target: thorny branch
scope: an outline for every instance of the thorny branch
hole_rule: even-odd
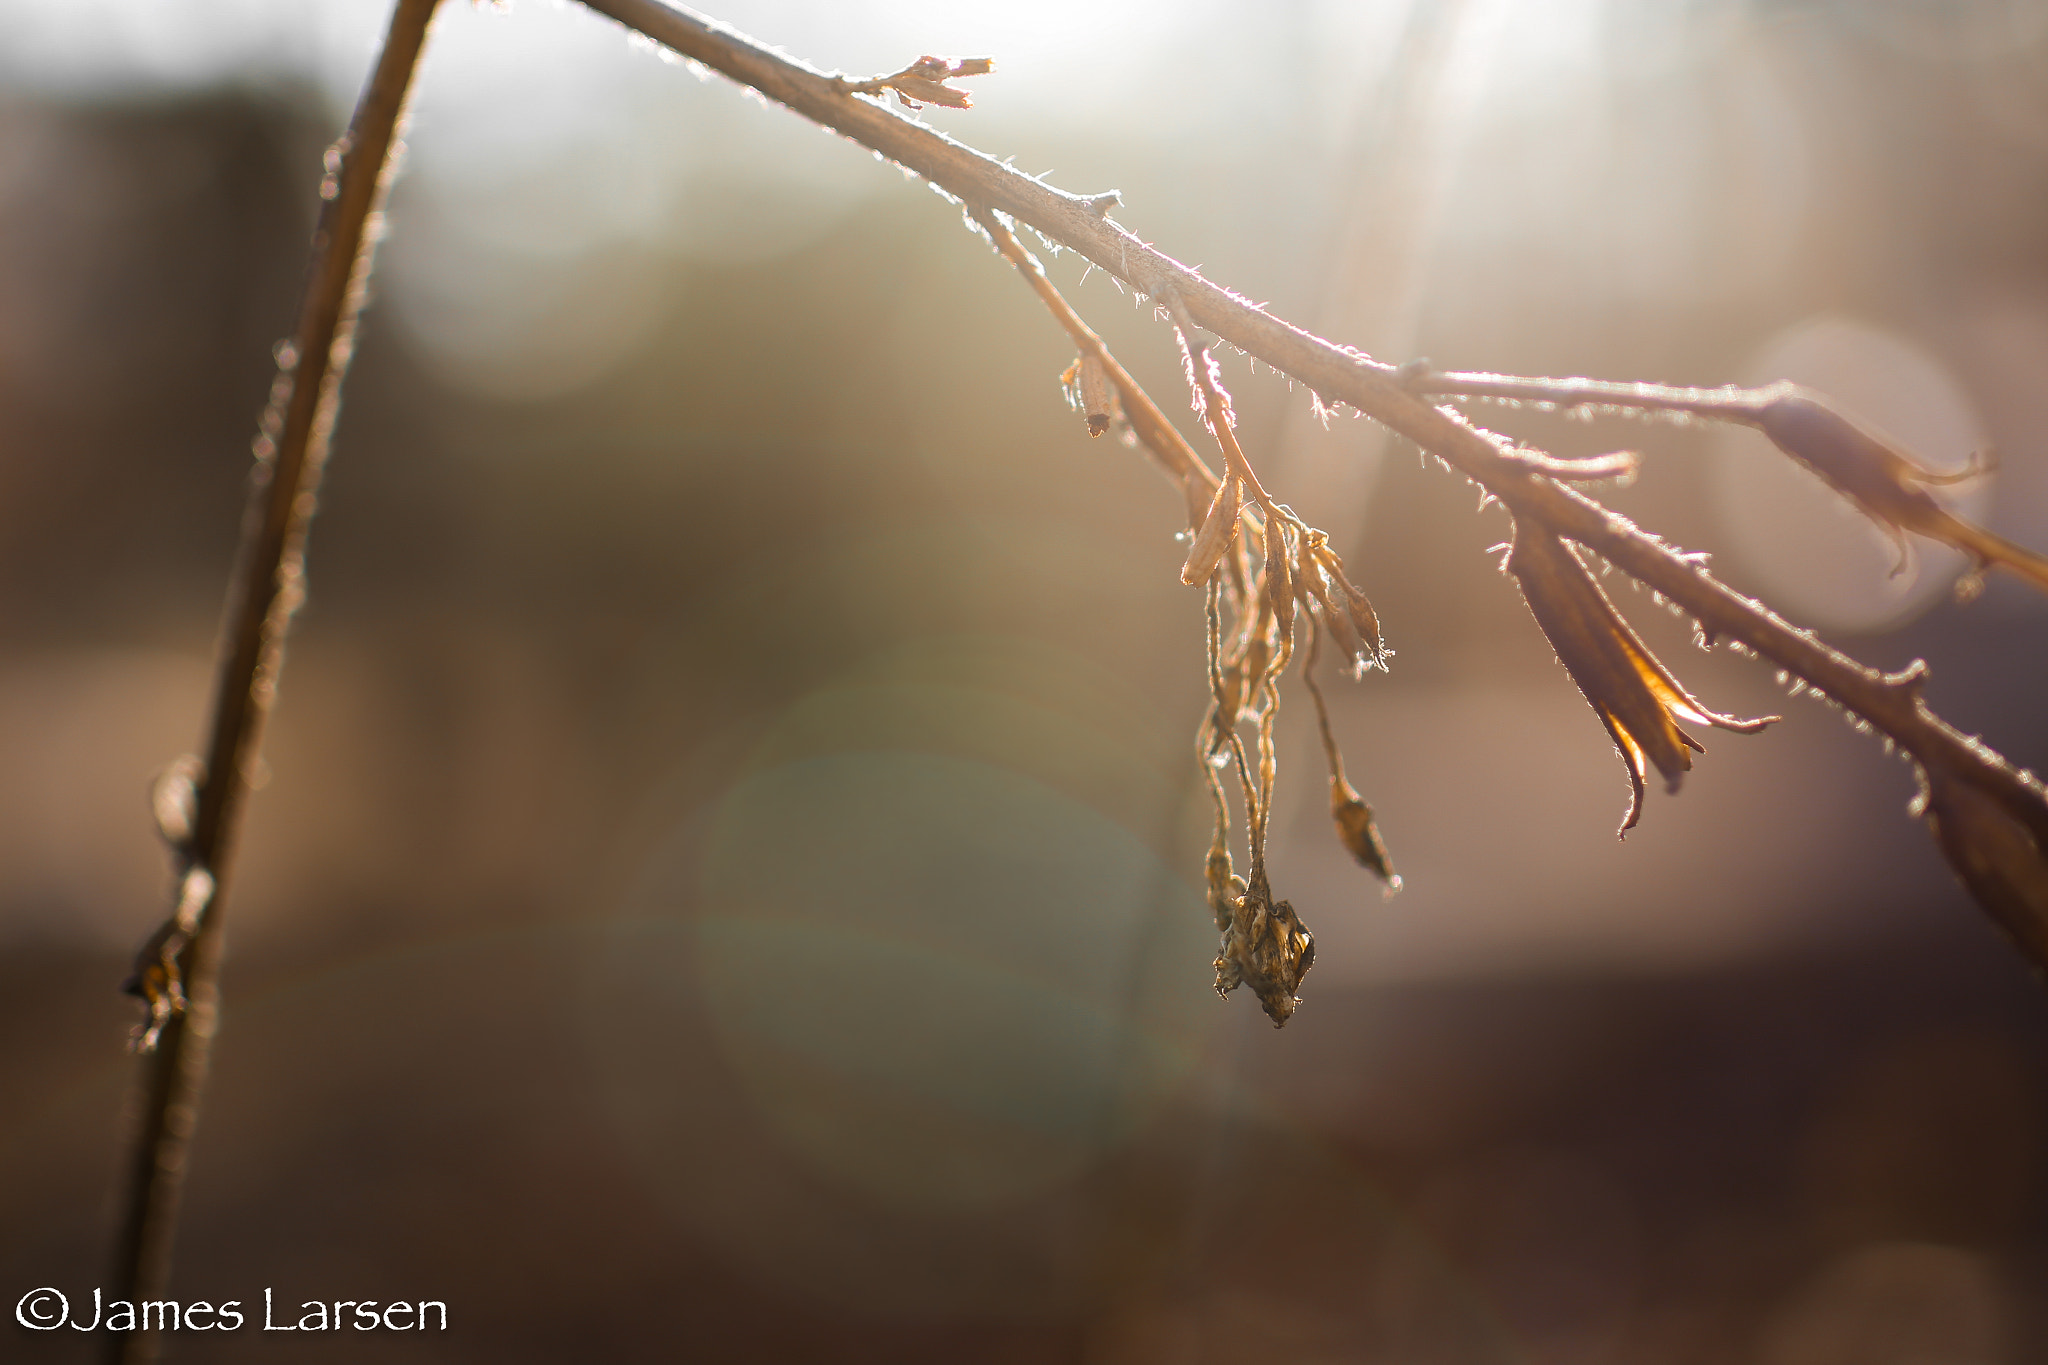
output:
[[[142,1056],[142,1102],[112,1296],[132,1301],[159,1297],[167,1280],[180,1184],[215,1030],[224,894],[233,838],[258,756],[263,724],[274,698],[287,630],[303,595],[303,550],[349,360],[409,89],[437,0],[398,0],[380,58],[346,134],[326,152],[321,213],[295,336],[278,355],[279,371],[260,425],[236,579],[231,588],[206,756],[179,760],[159,781],[154,802],[159,825],[177,864],[177,890],[172,915],[143,948],[127,989],[145,999],[151,1013],[135,1039]],[[158,1334],[140,1330],[112,1337],[114,1359],[135,1362],[155,1358]]]
[[[722,73],[918,174],[965,205],[985,226],[992,214],[1029,226],[1142,294],[1171,303],[1184,337],[1191,323],[1303,384],[1324,404],[1343,403],[1381,423],[1478,483],[1514,516],[1517,526],[1572,540],[1680,606],[1696,619],[1703,642],[1735,641],[1775,663],[1893,741],[1914,763],[1921,785],[1914,812],[1926,816],[1954,869],[2037,968],[2048,971],[2048,793],[2034,776],[1934,716],[1922,700],[1923,662],[1890,676],[1860,665],[1715,579],[1695,558],[1674,550],[1555,476],[1574,477],[1570,465],[1516,450],[1450,408],[1433,405],[1445,377],[1384,364],[1272,316],[1154,249],[1109,217],[1116,195],[1068,195],[858,94],[859,86],[764,48],[736,31],[663,0],[585,0],[586,4],[684,57]],[[1886,525],[1942,538],[1962,536],[1963,549],[2040,581],[2022,562],[1926,514],[1928,478],[1871,436],[1845,424],[1810,395],[1791,389],[1755,395],[1766,406],[1703,414],[1757,425]],[[1639,698],[1629,701],[1639,725],[1663,725],[1690,700],[1666,695],[1659,667],[1639,669],[1636,685],[1665,710],[1656,722]],[[1637,781],[1647,755],[1625,723],[1615,735]],[[1595,462],[1578,477],[1607,477],[1626,466],[1626,456]],[[1611,386],[1600,397],[1552,398],[1547,402],[1615,402]],[[1087,357],[1092,348],[1067,315],[1061,317]],[[1598,710],[1597,684],[1574,673]],[[1531,594],[1540,623],[1548,607]]]

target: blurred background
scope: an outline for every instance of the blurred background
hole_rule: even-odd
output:
[[[1273,877],[1319,938],[1301,1009],[1285,1032],[1208,988],[1215,933],[1197,892],[1208,818],[1191,746],[1205,696],[1200,595],[1179,585],[1181,501],[1133,450],[1089,438],[1056,389],[1072,350],[1041,307],[947,204],[858,148],[657,54],[572,4],[449,5],[435,32],[310,555],[310,582],[235,874],[224,1030],[192,1168],[173,1292],[186,1299],[446,1299],[446,1336],[178,1337],[172,1360],[1386,1361],[1460,1365],[2006,1365],[2048,1351],[2048,1000],[1905,816],[1911,776],[1873,742],[1614,581],[1617,602],[1707,705],[1787,719],[1759,738],[1716,733],[1678,800],[1656,794],[1625,844],[1622,766],[1488,552],[1508,531],[1466,484],[1233,359],[1246,447],[1275,492],[1334,534],[1398,651],[1390,673],[1332,687],[1336,726],[1408,887],[1390,900],[1336,846],[1306,701],[1288,688]],[[736,4],[717,15],[828,70],[890,72],[923,51],[994,56],[971,112],[926,111],[946,131],[1074,192],[1123,191],[1120,222],[1292,321],[1396,362],[1700,384],[1806,379],[1943,467],[1995,448],[2001,468],[1958,498],[2008,537],[2048,549],[2048,5],[1993,0],[1438,0]],[[0,902],[0,1288],[104,1284],[136,1006],[114,989],[167,899],[145,797],[152,773],[197,745],[255,419],[296,303],[324,145],[343,127],[386,18],[377,0],[4,0],[0,21]],[[2024,765],[2048,766],[2048,604],[2002,581],[1958,607],[1955,561],[1920,544],[1907,565],[1797,470],[1727,434],[1483,409],[1480,420],[1561,453],[1646,452],[1617,506],[1870,663],[1930,659],[1933,706]],[[1051,274],[1191,437],[1170,332],[1069,254]],[[6,1326],[20,1360],[85,1360],[87,1340]]]

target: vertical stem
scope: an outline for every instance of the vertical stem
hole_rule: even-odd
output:
[[[378,214],[392,178],[392,157],[413,76],[437,0],[397,0],[383,50],[348,131],[326,154],[321,211],[299,320],[262,419],[236,577],[231,587],[205,763],[188,838],[179,851],[184,869],[209,873],[214,888],[176,954],[186,1000],[141,1059],[139,1117],[129,1169],[129,1188],[112,1279],[112,1298],[135,1302],[162,1297],[167,1284],[182,1180],[217,1021],[223,899],[232,844],[276,686],[286,634],[303,593],[303,553],[378,233]],[[110,1359],[132,1365],[155,1360],[161,1343],[157,1331],[132,1331],[110,1339]]]

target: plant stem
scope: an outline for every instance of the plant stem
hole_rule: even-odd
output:
[[[1919,695],[1924,663],[1889,677],[1859,664],[1714,579],[1702,566],[1511,453],[1453,411],[1435,406],[1406,385],[1398,369],[1299,329],[1150,247],[1107,215],[1115,197],[1070,195],[848,90],[845,83],[692,11],[657,0],[584,0],[587,6],[906,167],[963,202],[975,216],[1004,213],[1079,254],[1145,296],[1170,299],[1188,319],[1331,401],[1342,401],[1434,454],[1497,498],[1518,518],[1537,521],[1584,545],[1694,614],[1706,638],[1737,640],[1811,685],[1892,739],[1929,775],[1960,781],[1983,794],[2031,839],[2036,860],[2048,846],[2048,788],[1973,738],[1966,737],[1929,711]],[[2020,911],[1989,909],[2037,968],[2048,972],[2048,897],[2038,893]],[[1709,391],[1660,392],[1619,384],[1605,393],[1655,403],[1668,398],[1693,406],[1730,396]]]
[[[303,595],[305,539],[352,349],[407,97],[437,0],[397,0],[381,56],[347,133],[327,153],[310,269],[294,339],[283,354],[258,438],[236,576],[231,586],[205,762],[196,787],[189,829],[177,844],[183,889],[195,869],[209,876],[211,893],[166,927],[166,962],[183,984],[183,998],[141,1059],[141,1103],[111,1297],[134,1302],[162,1297],[169,1273],[182,1181],[218,1019],[223,897],[236,829],[259,752],[264,721],[274,700],[287,631]],[[133,1365],[155,1359],[161,1343],[157,1331],[134,1331],[112,1337],[110,1358]]]

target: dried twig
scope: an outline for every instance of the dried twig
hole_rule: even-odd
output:
[[[179,865],[173,914],[144,948],[128,988],[148,1001],[151,1016],[137,1034],[142,1060],[142,1107],[114,1276],[113,1297],[130,1301],[160,1297],[168,1277],[180,1186],[216,1024],[223,900],[234,835],[276,687],[287,630],[303,594],[303,549],[353,342],[407,95],[437,0],[398,0],[383,50],[348,132],[327,153],[309,275],[294,338],[284,350],[258,437],[238,569],[230,594],[206,760],[184,759],[158,784],[157,819]],[[138,1330],[112,1339],[116,1360],[144,1362],[157,1354],[157,1332]]]
[[[1585,546],[1694,615],[1704,641],[1734,639],[1785,669],[1885,734],[1911,758],[1921,776],[1923,809],[1959,875],[2038,967],[2048,970],[2048,803],[2041,782],[1934,716],[1919,696],[1924,663],[1888,676],[1856,663],[1716,580],[1701,565],[1551,476],[1556,462],[1517,454],[1452,410],[1436,407],[1413,385],[1419,377],[1299,330],[1150,247],[1107,216],[1115,197],[1069,195],[849,91],[847,83],[770,50],[714,21],[658,0],[584,0],[590,7],[918,173],[983,217],[1003,214],[1078,253],[1143,295],[1171,298],[1186,319],[1307,386],[1321,402],[1345,402],[1437,456],[1506,505],[1519,524],[1533,524]],[[1794,452],[1871,512],[1876,484],[1845,473],[1827,449],[1857,444],[1837,431],[1818,438],[1793,436]],[[1931,521],[1907,528],[1933,534]]]
[[[1941,473],[1929,470],[1835,409],[1823,396],[1788,382],[1757,388],[1698,389],[1651,384],[1433,371],[1425,362],[1411,362],[1399,371],[1410,390],[1422,394],[1528,402],[1560,409],[1672,414],[1750,426],[1851,501],[1894,539],[1904,566],[1905,535],[1910,532],[1945,543],[1968,554],[1979,570],[1994,566],[2006,569],[2039,590],[2048,591],[2048,561],[1952,513],[1926,492],[1931,487],[1965,482],[1989,473],[1993,462],[1980,452],[1960,471]]]

